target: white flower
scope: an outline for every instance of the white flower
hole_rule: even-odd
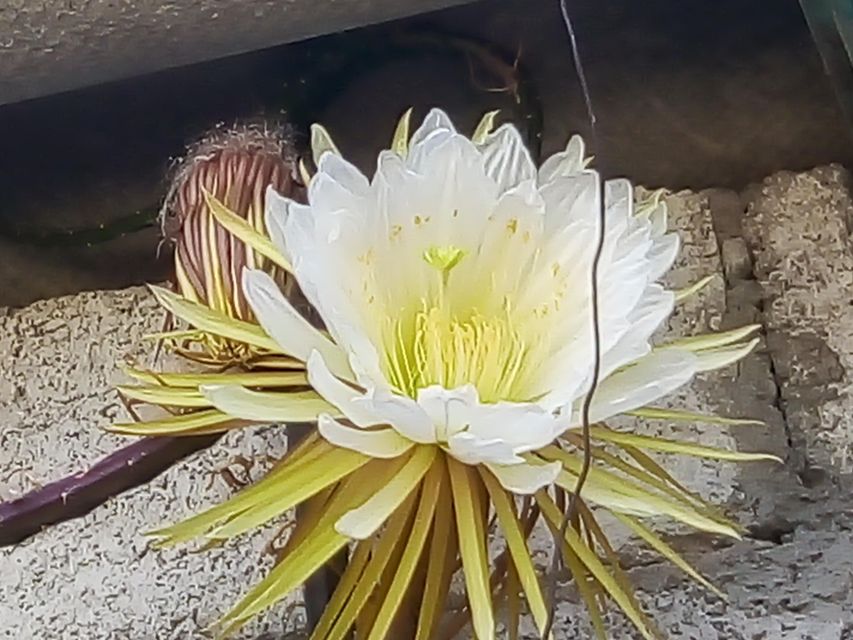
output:
[[[299,316],[269,276],[260,270],[244,272],[244,290],[262,328],[288,353],[307,362],[309,383],[336,411],[319,416],[319,432],[331,443],[376,457],[396,457],[417,443],[437,445],[465,464],[487,464],[509,491],[529,493],[554,481],[561,464],[529,464],[524,454],[546,446],[568,429],[579,426],[579,404],[591,385],[593,356],[590,272],[598,232],[600,175],[585,168],[583,142],[575,136],[564,151],[536,168],[517,130],[509,124],[470,139],[457,133],[444,111],[432,110],[408,142],[381,153],[372,180],[345,160],[321,128],[313,129],[316,170],[308,189],[308,206],[268,192],[266,228],[290,264],[302,291],[324,320],[328,337]],[[735,340],[652,349],[649,338],[673,310],[674,294],[657,282],[675,260],[678,236],[666,233],[665,208],[652,206],[635,215],[632,186],[624,179],[605,183],[606,228],[598,279],[602,362],[601,380],[590,411],[593,422],[646,405],[688,381],[698,371],[729,363],[754,344],[729,346]],[[240,416],[239,408],[210,389],[208,394],[221,409]]]

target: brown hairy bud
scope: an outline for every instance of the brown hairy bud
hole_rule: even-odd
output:
[[[160,219],[163,237],[175,245],[175,278],[178,291],[186,298],[208,306],[235,319],[253,321],[253,315],[241,288],[241,278],[244,267],[262,269],[269,273],[286,293],[294,287],[287,273],[237,239],[215,220],[204,201],[205,190],[232,211],[247,221],[260,233],[266,234],[264,214],[266,189],[271,186],[283,195],[301,201],[305,199],[305,188],[298,182],[296,166],[297,158],[289,129],[246,125],[218,129],[190,148],[185,159],[179,164],[161,211]],[[197,335],[190,341],[199,346],[206,359],[223,363],[245,360],[252,355],[250,347],[207,335]],[[185,339],[183,345],[176,345],[186,350],[188,346]]]

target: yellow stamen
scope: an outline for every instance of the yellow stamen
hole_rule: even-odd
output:
[[[440,286],[431,296],[422,298],[415,306],[387,319],[384,331],[384,371],[392,385],[405,394],[416,397],[418,390],[433,385],[440,385],[450,390],[470,383],[476,387],[483,402],[524,400],[519,382],[528,346],[514,324],[509,301],[505,301],[502,311],[495,316],[488,316],[467,305],[461,310],[455,305],[448,285],[450,274],[467,254],[463,249],[449,245],[432,247],[424,251],[423,260],[438,271]]]
[[[394,386],[413,397],[417,390],[432,385],[439,385],[450,389],[472,383],[479,392],[481,401],[519,400],[517,382],[527,347],[513,324],[508,305],[501,316],[489,318],[474,310],[461,317],[449,314],[446,308],[422,300],[422,308],[409,320],[396,320],[389,336],[392,342],[386,352],[386,373]]]

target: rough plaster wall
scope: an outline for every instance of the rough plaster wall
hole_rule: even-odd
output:
[[[756,275],[766,293],[765,318],[769,340],[774,347],[787,352],[775,369],[780,382],[784,410],[793,441],[808,465],[823,468],[837,468],[845,472],[853,471],[853,405],[848,374],[853,368],[853,256],[850,240],[850,226],[853,209],[849,191],[849,174],[839,166],[830,166],[799,174],[780,173],[770,177],[753,190],[744,225],[746,236],[755,255]]]
[[[702,640],[849,640],[853,635],[853,521],[845,455],[851,436],[843,419],[847,399],[845,382],[853,346],[844,341],[852,326],[844,284],[849,273],[846,222],[851,212],[846,172],[833,166],[804,174],[778,174],[742,194],[718,189],[670,196],[671,226],[682,235],[684,250],[669,280],[677,288],[711,273],[718,275],[703,293],[682,305],[669,326],[670,336],[761,321],[768,328],[768,341],[735,368],[700,379],[671,402],[693,408],[764,419],[766,426],[730,428],[649,423],[642,428],[712,444],[777,453],[787,464],[756,463],[737,466],[671,458],[675,473],[705,495],[724,503],[750,530],[744,541],[714,540],[667,525],[668,539],[729,596],[725,602],[697,587],[649,551],[617,535],[626,567],[639,589],[639,595],[668,637]],[[149,552],[135,532],[170,521],[223,498],[230,490],[213,472],[237,453],[281,452],[285,444],[279,431],[265,430],[243,438],[237,433],[212,451],[198,455],[150,485],[121,496],[85,518],[50,529],[14,549],[0,551],[0,630],[8,638],[75,637],[125,637],[130,625],[155,637],[195,638],[262,570],[257,561],[268,531],[222,549],[195,555],[183,550]],[[94,430],[121,410],[107,390],[120,378],[112,361],[139,348],[139,335],[160,325],[159,315],[140,289],[48,300],[0,318],[0,357],[13,366],[0,385],[0,465],[4,498],[105,454],[117,441]],[[583,609],[570,585],[559,590],[557,638],[589,638]],[[302,611],[282,606],[254,626],[244,637],[299,626]],[[802,341],[804,299],[816,310],[809,330],[821,338],[821,346]],[[636,637],[630,626],[616,612],[610,614],[613,639]],[[811,416],[837,419],[819,430]],[[42,398],[43,389],[53,389],[54,398]]]
[[[239,454],[249,458],[281,454],[287,445],[281,429],[269,428],[230,435],[210,450],[193,456],[146,486],[128,492],[82,518],[58,525],[16,547],[0,549],[0,638],[19,640],[56,638],[83,639],[130,638],[142,640],[199,638],[202,628],[214,622],[249,585],[257,581],[271,565],[262,552],[273,530],[260,531],[219,549],[194,554],[189,546],[167,551],[151,551],[140,532],[165,525],[225,499],[232,491],[217,471]],[[0,499],[6,499],[80,469],[128,441],[99,429],[127,415],[111,387],[124,379],[117,364],[151,346],[140,338],[162,327],[163,315],[144,288],[113,292],[89,293],[37,303],[23,310],[0,313],[0,360],[4,364],[0,385]],[[287,617],[288,602],[271,615],[251,625],[241,637],[256,638],[301,624],[301,610]],[[256,478],[264,466],[262,462],[252,472]]]
[[[465,0],[120,0],[110,2],[96,0],[4,0],[0,5],[0,104],[17,101],[167,68],[226,56],[460,4]]]

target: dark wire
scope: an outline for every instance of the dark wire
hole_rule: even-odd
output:
[[[583,401],[581,414],[582,426],[583,460],[574,491],[570,492],[568,505],[560,529],[551,570],[552,574],[549,597],[550,606],[548,618],[542,634],[542,638],[549,638],[553,626],[556,607],[556,575],[560,567],[562,542],[566,535],[570,524],[575,518],[579,496],[589,474],[591,465],[590,420],[589,421],[591,402],[599,384],[601,363],[600,344],[600,325],[598,297],[598,271],[605,238],[605,196],[604,181],[601,177],[597,186],[599,195],[598,202],[598,237],[591,267],[591,293],[593,344],[593,373],[590,388]],[[594,149],[600,154],[596,129],[596,120],[589,89],[580,55],[574,28],[565,0],[560,0],[560,8],[570,41],[574,65],[582,91],[590,124],[590,138]]]

